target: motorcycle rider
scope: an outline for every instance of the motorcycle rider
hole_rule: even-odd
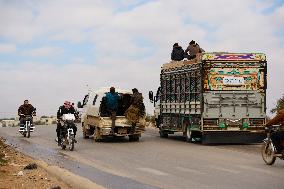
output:
[[[279,111],[276,116],[267,122],[265,126],[267,127],[271,127],[271,126],[280,124],[280,130],[277,132],[273,132],[271,136],[271,139],[273,143],[274,144],[277,151],[277,153],[282,153],[283,157],[284,155],[284,148],[281,144],[284,140],[284,109],[283,109]]]
[[[32,125],[33,124],[33,120],[32,116],[35,116],[36,114],[36,108],[33,107],[29,102],[29,100],[24,100],[24,104],[22,105],[18,108],[18,112],[20,123],[20,130],[18,131],[23,131],[24,127],[25,121],[26,116],[31,116],[31,120],[30,120]]]
[[[58,145],[60,146],[61,142],[60,134],[61,128],[61,121],[63,114],[74,114],[76,119],[78,119],[78,114],[74,108],[69,101],[65,101],[63,105],[59,107],[58,111],[57,112],[57,127],[56,129],[58,141]],[[74,137],[76,136],[77,128],[75,124],[73,125]],[[75,140],[74,138],[75,142],[77,142],[76,139]]]

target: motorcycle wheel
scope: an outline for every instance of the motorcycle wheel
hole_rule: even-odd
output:
[[[69,149],[71,151],[75,150],[74,149],[74,136],[70,136]]]
[[[61,146],[62,150],[65,150],[66,148],[66,142],[64,138],[62,136],[61,138]]]
[[[29,138],[30,136],[30,126],[27,126],[27,133],[26,137]]]
[[[62,144],[61,146],[63,151],[64,150],[66,149],[66,145]]]
[[[267,165],[273,165],[275,163],[276,157],[274,156],[275,154],[275,148],[272,143],[273,142],[266,142],[268,143],[264,143],[261,148],[261,151],[262,157],[264,161]]]

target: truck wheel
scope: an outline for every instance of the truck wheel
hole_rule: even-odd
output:
[[[193,131],[190,129],[190,126],[187,126],[186,130],[185,135],[186,142],[192,142]]]
[[[88,139],[89,137],[87,134],[86,130],[84,126],[84,123],[82,121],[82,125],[83,137],[84,139]]]
[[[140,138],[138,137],[140,136],[134,135],[129,135],[129,141],[139,141]]]
[[[90,137],[85,133],[87,132],[83,130],[83,137],[84,139],[88,139]]]
[[[160,133],[160,137],[163,138],[168,138],[168,133],[164,131],[160,130],[159,133]]]
[[[94,138],[95,142],[101,142],[102,140],[102,136],[100,136],[99,128],[97,127],[95,127]]]

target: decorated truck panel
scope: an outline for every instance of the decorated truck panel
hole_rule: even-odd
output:
[[[266,111],[266,58],[264,54],[260,53],[202,53],[194,61],[176,61],[162,65],[160,80],[161,89],[159,94],[160,104],[159,128],[161,137],[165,137],[176,132],[182,132],[188,141],[200,139],[204,143],[237,143],[260,142],[264,137],[264,127]]]

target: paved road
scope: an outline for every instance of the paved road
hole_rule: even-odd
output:
[[[167,139],[160,139],[157,130],[152,128],[147,130],[142,136],[140,142],[130,142],[126,139],[119,139],[112,141],[97,143],[92,139],[83,139],[79,128],[77,139],[78,141],[73,152],[61,150],[54,141],[55,133],[55,126],[37,126],[35,131],[29,139],[24,138],[17,132],[17,128],[0,128],[0,136],[6,137],[8,143],[12,144],[20,150],[46,162],[57,165],[89,179],[99,184],[108,188],[171,188],[195,188],[199,189],[216,188],[225,189],[229,188],[234,189],[244,188],[255,189],[263,188],[270,189],[284,189],[284,161],[277,159],[275,165],[271,166],[265,165],[259,152],[260,145],[206,145],[186,143],[181,136],[174,136]]]

